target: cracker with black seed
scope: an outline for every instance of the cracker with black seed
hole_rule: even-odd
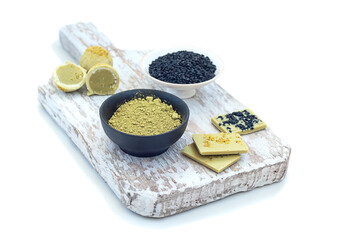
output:
[[[249,109],[244,109],[246,110],[238,111],[234,112],[217,116],[211,118],[212,123],[221,131],[226,132],[244,134],[249,134],[266,128],[266,123],[264,122],[255,114]]]

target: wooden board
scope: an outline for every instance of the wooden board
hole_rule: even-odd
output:
[[[181,150],[187,145],[192,143],[192,133],[214,133],[219,132],[211,123],[212,116],[243,109],[246,107],[232,97],[215,82],[200,89],[193,98],[185,100],[189,107],[191,113],[187,129],[182,138],[165,153],[159,156],[151,158],[139,158],[130,156],[121,151],[105,134],[101,126],[98,111],[101,104],[108,96],[87,96],[85,86],[77,92],[67,93],[60,92],[51,80],[38,88],[38,95],[39,101],[50,115],[63,129],[89,161],[94,168],[103,178],[125,206],[140,215],[159,218],[182,212],[193,208],[225,197],[238,192],[246,191],[282,180],[286,174],[291,148],[272,132],[270,128],[243,137],[249,148],[249,153],[242,156],[240,161],[224,171],[218,174],[191,160],[181,154]],[[125,51],[117,49],[110,41],[91,24],[78,23],[63,27],[60,31],[60,40],[65,50],[69,52],[77,61],[88,46],[99,45],[107,49],[113,57],[115,67],[120,75],[121,81],[118,91],[122,91],[137,88],[148,88],[164,90],[161,86],[155,84],[145,77],[140,69],[139,64],[146,52],[138,51]],[[257,113],[261,118],[263,113]]]

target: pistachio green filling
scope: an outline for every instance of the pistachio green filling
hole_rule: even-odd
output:
[[[106,94],[113,93],[115,89],[116,85],[116,77],[109,71],[105,69],[100,69],[90,76],[89,81],[91,88],[94,92],[101,94]]]
[[[65,84],[69,85],[72,84],[76,84],[80,82],[83,78],[83,73],[80,69],[73,65],[66,65],[59,67],[57,70],[57,75],[60,81]]]

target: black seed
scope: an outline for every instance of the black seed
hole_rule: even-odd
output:
[[[230,127],[225,128],[231,133],[232,133],[232,131]]]
[[[196,53],[188,51],[177,51],[179,52],[170,53],[160,57],[155,60],[150,64],[149,69],[149,74],[153,77],[166,82],[181,84],[187,84],[198,83],[206,81],[211,79],[215,77],[216,66],[212,62],[209,58],[203,55]]]
[[[227,114],[226,116],[229,120],[233,120],[233,121],[238,119],[233,115],[231,114]]]
[[[236,116],[242,116],[243,115],[242,112],[238,111],[239,112],[233,112],[232,114]]]

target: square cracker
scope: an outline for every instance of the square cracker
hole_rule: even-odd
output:
[[[214,134],[193,134],[193,139],[196,146],[198,150],[201,155],[224,155],[233,154],[246,153],[248,152],[248,148],[246,144],[238,133],[216,133]]]
[[[212,123],[221,131],[224,132],[238,133],[242,135],[252,133],[266,128],[266,123],[261,120],[254,112],[249,109],[244,109],[246,110],[238,111],[234,112],[217,116],[211,118]]]
[[[240,160],[241,156],[240,154],[234,155],[228,155],[208,156],[204,156],[200,155],[194,143],[192,143],[184,148],[182,151],[183,154],[188,157],[199,163],[216,172],[219,173],[222,171],[235,163]]]

